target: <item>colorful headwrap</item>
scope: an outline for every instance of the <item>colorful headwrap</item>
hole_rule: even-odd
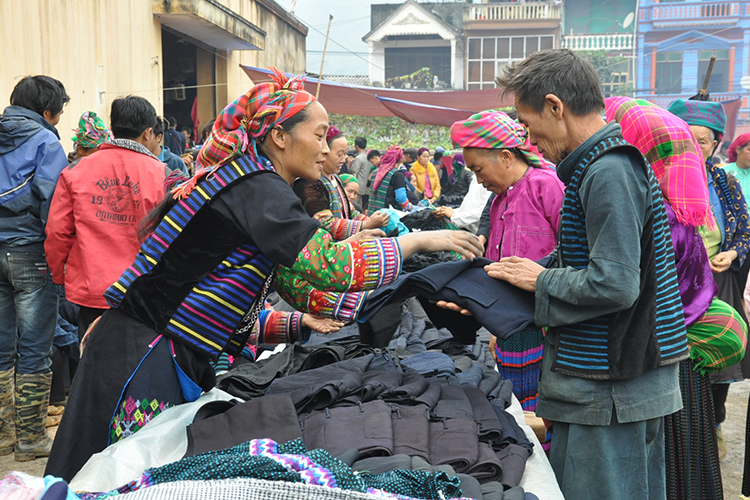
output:
[[[335,139],[339,137],[344,135],[342,131],[335,126],[330,124],[326,135],[326,140],[329,145]]]
[[[453,157],[449,155],[448,155],[441,157],[441,166],[446,169],[448,176],[451,176],[453,173]]]
[[[174,188],[171,192],[175,198],[186,198],[200,179],[233,160],[245,154],[257,154],[257,142],[262,140],[273,127],[282,123],[303,110],[315,97],[304,90],[304,77],[298,76],[290,78],[274,67],[270,67],[272,81],[261,83],[253,87],[245,94],[224,108],[215,121],[210,135],[197,157],[195,175],[191,180]]]
[[[737,160],[737,150],[742,148],[750,142],[750,133],[746,133],[739,136],[734,140],[729,148],[728,153],[728,161],[731,163],[735,163]]]
[[[607,121],[615,121],[620,124],[624,138],[639,149],[649,162],[660,184],[664,196],[669,202],[681,223],[692,226],[710,225],[713,218],[706,188],[707,183],[706,172],[699,149],[694,136],[685,122],[669,112],[645,100],[636,100],[625,97],[613,97],[605,99],[605,109]]]
[[[345,185],[351,182],[355,182],[355,183],[359,184],[359,182],[356,176],[346,173],[348,174],[344,174],[340,175],[343,184]]]
[[[721,142],[726,125],[727,118],[723,105],[717,102],[692,100],[677,99],[668,106],[667,111],[683,119],[688,125],[703,126],[715,131],[717,134],[717,141]]]
[[[78,128],[72,130],[76,133],[71,139],[74,143],[75,149],[79,145],[85,149],[95,148],[104,143],[110,141],[113,137],[112,133],[106,126],[102,119],[94,111],[86,111],[80,118],[78,124]]]
[[[385,177],[388,173],[390,171],[398,165],[399,161],[403,160],[403,151],[399,146],[393,145],[388,147],[387,151],[382,155],[378,170],[375,177],[372,188],[373,193],[376,191]]]
[[[483,111],[473,115],[466,120],[455,122],[450,129],[451,137],[456,147],[470,147],[486,149],[504,149],[515,148],[519,150],[533,167],[548,168],[552,165],[530,150],[526,128],[512,119],[505,113],[498,111]]]
[[[419,148],[417,152],[417,157],[422,156],[420,155],[424,152],[428,152],[429,154],[429,149],[425,147],[421,147],[423,148]]]

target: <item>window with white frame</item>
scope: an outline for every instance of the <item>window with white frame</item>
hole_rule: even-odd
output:
[[[554,35],[530,35],[528,36],[481,37],[470,37],[467,41],[467,59],[468,63],[467,84],[469,90],[474,90],[495,87],[495,77],[502,74],[503,69],[508,65],[514,62],[523,60],[528,56],[538,51],[554,48]]]

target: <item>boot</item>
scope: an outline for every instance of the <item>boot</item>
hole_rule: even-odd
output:
[[[52,439],[46,434],[46,422],[52,377],[52,373],[46,374],[17,374],[16,381],[15,417],[16,438],[15,461],[27,461],[49,456],[52,445]]]
[[[14,451],[15,439],[15,435],[13,418],[14,412],[14,388],[15,384],[14,375],[14,367],[6,371],[0,371],[0,456],[8,455]]]

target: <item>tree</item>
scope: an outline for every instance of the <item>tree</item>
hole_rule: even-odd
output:
[[[632,84],[622,84],[613,89],[613,74],[618,73],[627,72],[630,62],[628,57],[617,55],[611,55],[609,51],[605,50],[580,50],[575,53],[592,64],[602,84],[602,92],[605,94],[613,93],[616,95],[632,95],[633,89]]]

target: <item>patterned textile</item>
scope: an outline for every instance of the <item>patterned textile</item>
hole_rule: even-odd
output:
[[[128,139],[112,139],[109,143],[113,145],[134,151],[139,153],[144,154],[153,158],[158,159],[151,151],[141,144],[135,141]]]
[[[127,400],[121,403],[112,421],[110,428],[110,443],[115,443],[130,436],[142,428],[155,417],[174,404],[156,399],[150,400],[145,398],[142,400],[136,400],[129,394]]]
[[[134,492],[160,484],[187,480],[194,481],[217,480],[243,477],[312,485],[375,494],[388,498],[411,498],[438,499],[461,497],[460,480],[456,477],[450,477],[442,471],[436,473],[423,471],[401,470],[396,473],[374,474],[358,473],[322,449],[308,451],[300,438],[281,445],[270,439],[256,439],[231,448],[188,457],[161,467],[148,469],[142,476],[121,487],[93,498],[103,499],[113,495]]]
[[[394,169],[390,169],[386,174],[381,181],[376,189],[373,190],[373,194],[368,205],[368,213],[371,215],[377,211],[386,207],[388,196],[388,192],[393,175],[398,171]],[[408,208],[408,201],[407,206]]]
[[[622,312],[596,318],[560,328],[559,350],[553,369],[565,374],[616,380],[638,376],[645,370],[662,366],[688,357],[683,310],[674,263],[674,251],[671,244],[669,224],[660,187],[653,172],[643,161],[643,166],[651,186],[650,196],[653,215],[653,232],[644,230],[646,237],[651,233],[653,241],[645,240],[654,256],[652,261],[655,266],[651,272],[656,285],[653,291],[644,286],[647,279],[651,282],[652,277],[645,275],[647,268],[641,270],[641,296],[632,307]],[[582,270],[589,265],[589,251],[583,210],[578,189],[587,167],[602,155],[616,148],[635,148],[620,137],[610,137],[595,145],[576,168],[566,189],[559,231],[567,236],[560,243],[558,252],[562,265]],[[659,348],[652,359],[631,359],[628,349],[630,345],[620,338],[631,321],[640,321],[643,314],[651,314],[653,310],[656,315],[653,332]],[[645,299],[647,292],[652,299]]]
[[[540,168],[547,167],[551,164],[529,150],[530,145],[526,128],[512,119],[503,112],[495,111],[484,111],[473,115],[466,120],[454,123],[450,131],[453,142],[456,147],[471,147],[487,149],[503,149],[516,148],[521,152],[532,166]]]
[[[708,224],[712,219],[711,208],[705,187],[707,183],[706,174],[699,148],[691,131],[684,121],[677,118],[672,114],[655,105],[643,100],[636,100],[625,97],[613,97],[605,99],[606,118],[609,122],[613,120],[621,125],[623,137],[632,144],[647,158],[661,187],[663,194],[674,210],[681,223],[695,227]]]
[[[304,77],[298,76],[289,78],[275,67],[271,67],[271,82],[261,83],[253,87],[245,94],[225,108],[215,120],[211,134],[197,157],[195,174],[192,179],[172,189],[172,193],[175,199],[185,199],[192,191],[200,180],[220,167],[245,154],[258,155],[257,144],[274,126],[281,124],[304,109],[315,97],[304,90]]]
[[[721,142],[726,125],[726,114],[723,105],[717,102],[692,100],[677,99],[670,104],[667,111],[677,116],[685,121],[689,125],[703,126],[715,131],[717,134],[717,141]]]
[[[344,135],[343,132],[334,125],[330,124],[326,134],[326,140],[329,145],[335,139],[339,137]]]
[[[733,307],[717,298],[714,298],[707,312],[696,322],[687,328],[688,343],[690,347],[690,359],[694,362],[696,370],[703,375],[719,372],[725,368],[741,361],[744,356],[747,343],[747,325],[740,315]]]
[[[246,343],[251,331],[239,332],[238,327],[246,314],[259,311],[263,303],[264,284],[273,271],[274,264],[253,245],[246,244],[239,247],[225,258],[220,266],[199,282],[181,302],[170,318],[162,333],[178,339],[212,359],[216,358],[225,349],[229,355],[238,355]],[[248,155],[218,170],[198,187],[185,199],[180,201],[170,210],[147,240],[142,244],[135,261],[104,294],[111,307],[122,307],[129,289],[141,276],[152,273],[172,245],[196,214],[223,188],[247,175],[274,168],[269,163],[254,161],[252,156]]]
[[[381,161],[372,186],[373,193],[375,193],[381,185],[382,182],[388,173],[398,166],[399,162],[403,160],[403,150],[398,146],[389,146],[386,152],[381,157]]]
[[[375,500],[385,498],[392,498],[392,495],[363,493],[314,485],[246,478],[196,481],[181,481],[156,485],[149,488],[127,494],[127,500],[287,500],[291,499],[302,500]],[[89,500],[102,497],[98,495],[80,494],[81,500]]]
[[[714,187],[719,197],[724,214],[724,240],[720,251],[736,250],[738,256],[736,260],[737,266],[742,266],[750,248],[750,217],[746,200],[738,181],[733,176],[729,175],[722,169],[711,163],[707,164],[708,173],[713,179]]]
[[[497,339],[495,351],[498,359],[497,368],[503,379],[510,380],[513,385],[513,392],[519,401],[524,411],[535,411],[538,403],[538,384],[543,352],[543,341],[544,335],[541,329],[520,331],[507,340]]]
[[[322,175],[320,180],[327,190],[328,194],[330,210],[325,210],[317,213],[312,217],[321,222],[321,227],[333,235],[334,239],[338,241],[343,240],[361,231],[364,222],[369,218],[352,207],[344,192],[343,185],[338,175],[334,175],[333,180],[326,175]]]
[[[729,163],[735,163],[737,160],[737,150],[741,148],[750,143],[750,133],[745,133],[734,139],[728,151],[728,159]]]
[[[664,417],[665,464],[667,500],[702,499],[708,500],[724,498],[721,473],[716,440],[714,406],[710,382],[707,377],[694,370],[692,360],[680,361],[679,378],[684,408],[673,414]]]
[[[85,149],[95,148],[102,144],[111,140],[114,138],[111,132],[106,126],[102,119],[94,111],[86,111],[80,118],[78,124],[78,128],[72,130],[76,133],[71,139],[74,143],[74,149],[79,145]]]
[[[355,245],[336,244],[337,256],[329,260],[326,269],[331,282],[349,283],[349,290],[370,290],[392,282],[401,273],[402,259],[397,240],[382,238],[362,241]],[[316,288],[303,276],[311,275],[313,271],[296,269],[297,263],[290,269],[280,265],[278,269],[274,286],[284,300],[298,310],[308,311],[312,314],[346,320],[355,319],[366,297],[366,292],[336,293],[333,286],[322,290]],[[310,240],[302,253],[309,269],[315,269],[323,265],[321,251],[331,239],[331,235],[321,230]],[[352,264],[356,262],[365,262],[364,265]],[[378,259],[382,262],[381,266],[377,265]]]

